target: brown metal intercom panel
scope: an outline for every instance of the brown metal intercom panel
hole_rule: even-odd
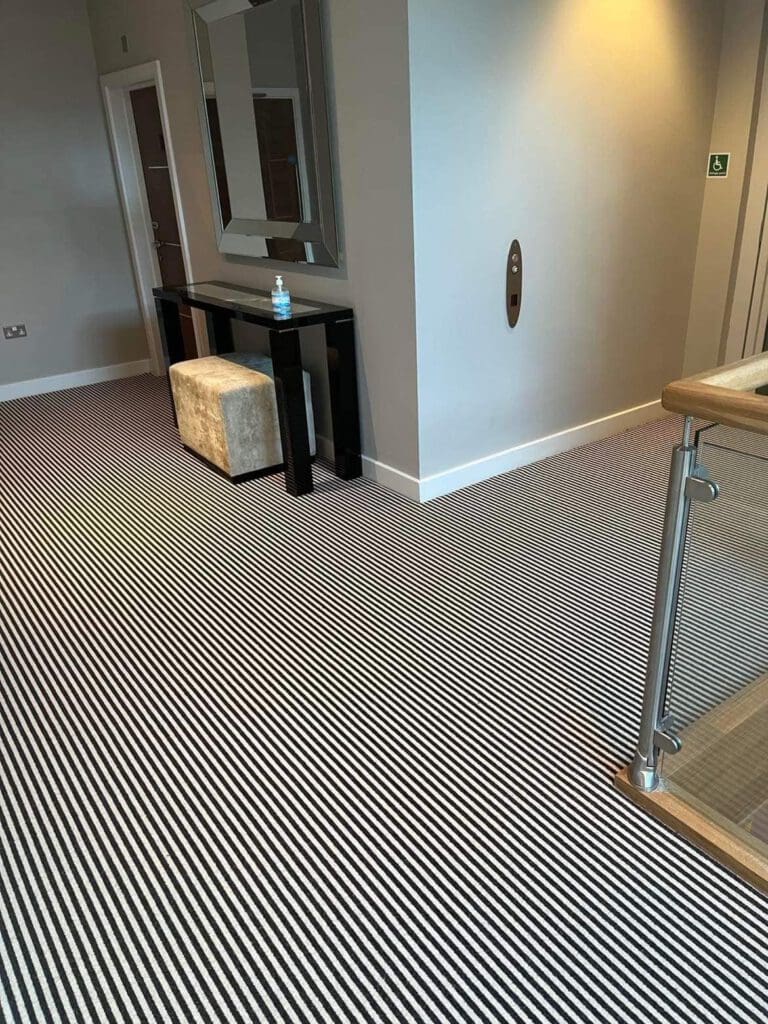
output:
[[[513,240],[509,252],[507,268],[507,310],[509,327],[515,327],[518,321],[521,309],[522,297],[523,268],[521,247],[518,240]]]

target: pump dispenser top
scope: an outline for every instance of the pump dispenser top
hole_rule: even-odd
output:
[[[289,291],[284,286],[282,275],[276,275],[275,281],[275,285],[272,291],[272,301],[273,309],[276,315],[282,317],[290,317],[291,313],[291,300]]]

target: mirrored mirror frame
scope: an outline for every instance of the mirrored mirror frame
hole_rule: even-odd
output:
[[[222,219],[207,112],[204,76],[201,64],[198,31],[198,12],[205,9],[207,22],[249,11],[254,6],[247,0],[189,0],[194,27],[196,58],[200,83],[200,114],[204,147],[219,251],[225,254],[243,256],[271,262],[290,262],[263,255],[263,241],[272,238],[288,238],[312,244],[312,261],[300,261],[298,265],[338,267],[339,259],[328,106],[326,90],[326,72],[322,36],[321,0],[300,0],[304,33],[304,46],[309,90],[309,107],[317,188],[318,220],[303,223],[235,218],[225,225]]]

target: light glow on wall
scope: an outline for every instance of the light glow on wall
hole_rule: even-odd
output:
[[[690,45],[687,35],[691,24],[680,16],[681,3],[671,0],[564,0],[554,6],[549,30],[542,33],[541,68],[547,68],[559,79],[564,73],[570,75],[576,96],[599,100],[599,91],[622,92],[622,83],[627,81],[635,95],[639,86],[654,97],[660,94],[674,95],[677,88],[687,88],[683,69],[688,66],[687,58]],[[590,67],[599,72],[600,78],[590,74]],[[604,97],[620,101],[620,95]],[[590,62],[589,53],[595,54],[594,62]]]

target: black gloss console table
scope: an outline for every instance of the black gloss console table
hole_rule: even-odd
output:
[[[234,351],[232,321],[237,320],[268,328],[273,366],[281,437],[285,465],[286,491],[296,496],[311,492],[313,488],[299,333],[302,327],[324,324],[331,403],[336,474],[346,480],[361,476],[359,411],[355,351],[354,313],[351,308],[333,306],[313,300],[293,299],[291,317],[282,319],[273,312],[270,293],[215,281],[157,288],[154,292],[166,367],[185,358],[179,307],[188,306],[205,310],[211,355]]]

